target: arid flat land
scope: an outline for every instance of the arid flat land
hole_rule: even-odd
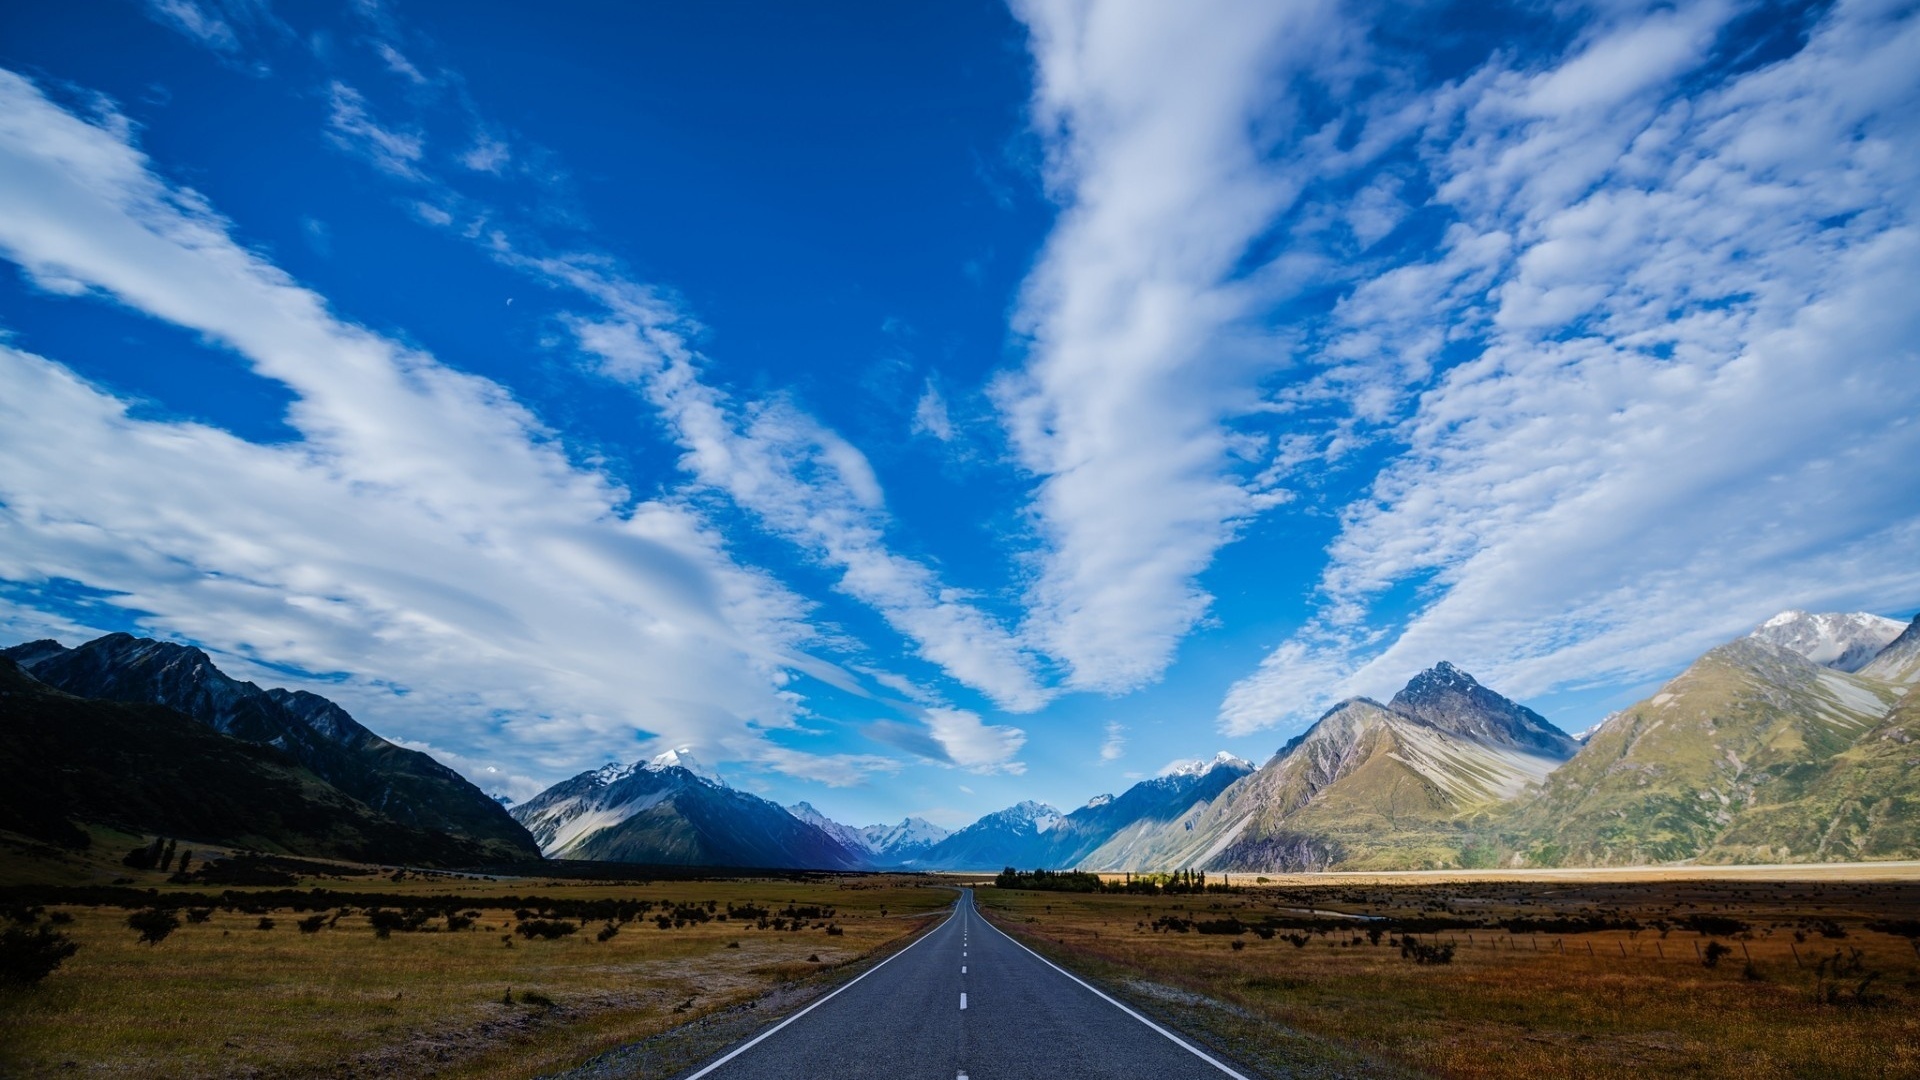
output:
[[[1858,866],[1322,875],[1276,878],[1231,892],[1154,896],[978,889],[981,910],[1031,946],[1153,1007],[1252,1061],[1283,1065],[1297,1075],[1358,1076],[1398,1073],[1467,1078],[1618,1077],[1920,1077],[1920,875],[1911,864]]]
[[[832,979],[826,972],[903,943],[956,893],[908,876],[722,877],[672,881],[582,881],[356,872],[302,876],[290,887],[171,885],[158,874],[117,871],[133,885],[20,885],[19,877],[47,878],[45,867],[15,875],[7,894],[80,944],[78,952],[35,988],[0,989],[0,1076],[46,1077],[487,1077],[540,1075],[797,983]],[[126,920],[138,911],[170,911],[180,925],[155,944],[144,944]],[[49,891],[70,902],[29,903]]]

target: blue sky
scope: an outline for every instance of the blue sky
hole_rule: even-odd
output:
[[[1911,4],[924,3],[911,5],[270,3],[266,0],[81,0],[0,10],[0,637],[76,640],[117,628],[203,645],[237,675],[326,692],[380,731],[519,798],[583,768],[688,744],[737,785],[861,824],[919,813],[951,826],[1026,797],[1067,806],[1223,747],[1258,761],[1342,695],[1386,696],[1415,671],[1447,658],[1575,731],[1644,694],[1701,652],[1787,607],[1910,615],[1920,602],[1920,306],[1920,23]]]

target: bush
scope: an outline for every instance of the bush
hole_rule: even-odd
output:
[[[0,983],[15,985],[35,985],[78,951],[78,945],[48,925],[40,925],[31,929],[15,926],[0,932]]]
[[[1721,959],[1733,952],[1730,947],[1718,941],[1713,941],[1707,945],[1702,958],[1703,965],[1709,969],[1716,968]]]
[[[315,934],[326,924],[328,917],[325,913],[320,913],[299,920],[296,924],[298,931],[303,934]]]
[[[578,932],[579,925],[565,921],[537,919],[523,922],[517,927],[517,931],[521,936],[530,940],[537,936],[547,940],[552,940]]]
[[[171,911],[158,908],[153,908],[135,912],[127,917],[126,924],[129,928],[139,932],[139,940],[150,945],[156,945],[180,926],[180,921]]]
[[[1419,965],[1433,964],[1437,965],[1452,964],[1456,947],[1452,944],[1432,944],[1421,942],[1411,936],[1404,936],[1401,943],[1401,957],[1414,960]]]

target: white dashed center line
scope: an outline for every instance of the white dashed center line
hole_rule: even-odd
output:
[[[960,1009],[964,1011],[967,1007],[967,994],[963,991],[960,995]]]

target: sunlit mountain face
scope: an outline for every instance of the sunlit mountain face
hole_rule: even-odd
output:
[[[914,3],[835,12],[797,6],[77,1],[0,8],[0,644],[115,706],[87,713],[119,725],[147,703],[260,736],[289,731],[348,793],[393,771],[421,785],[406,813],[456,822],[482,841],[568,852],[790,865],[974,865],[1003,855],[1126,868],[1181,852],[1219,867],[1458,858],[1465,848],[1540,861],[1842,857],[1905,849],[1870,808],[1903,774],[1913,611],[1919,606],[1920,341],[1920,16],[1879,4],[1350,7],[1215,0],[1175,5]],[[1658,837],[1609,833],[1667,790],[1726,796]],[[131,640],[181,663],[148,683],[78,666]],[[1612,785],[1595,745],[1661,780],[1643,790]],[[1808,703],[1733,729],[1715,711],[1759,701]],[[1807,823],[1861,816],[1843,851]],[[1772,760],[1790,734],[1812,757]]]

